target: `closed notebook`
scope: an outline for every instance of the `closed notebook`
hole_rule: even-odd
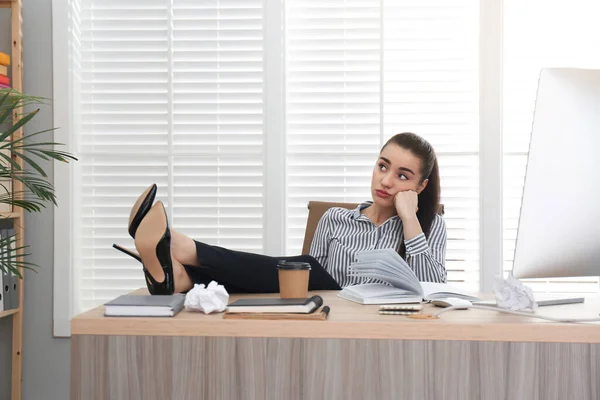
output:
[[[228,305],[227,312],[230,313],[312,313],[323,304],[323,300],[320,296],[316,295],[309,298],[295,299],[267,298],[259,298],[239,299]]]
[[[174,295],[123,295],[105,304],[105,311],[104,316],[129,316],[152,317],[171,317],[177,314],[183,308],[185,296],[180,294]]]
[[[309,321],[313,320],[318,321],[322,321],[326,320],[330,311],[330,306],[325,306],[311,313],[263,313],[265,312],[257,313],[232,313],[226,312],[223,316],[224,319],[269,320],[302,320]]]

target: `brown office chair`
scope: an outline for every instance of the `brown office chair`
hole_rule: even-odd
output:
[[[355,209],[360,203],[327,202],[321,201],[309,201],[308,206],[309,212],[302,251],[302,255],[309,254],[310,246],[318,223],[323,214],[331,207],[340,207],[350,209]],[[440,215],[444,215],[444,205],[440,204],[438,211]]]

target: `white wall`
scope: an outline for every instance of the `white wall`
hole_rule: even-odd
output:
[[[37,273],[27,272],[25,278],[25,307],[23,359],[23,400],[69,400],[70,366],[70,339],[56,339],[52,336],[53,244],[53,210],[50,208],[38,214],[26,216],[25,221],[26,242],[30,247],[31,256],[28,260],[41,266]],[[41,96],[51,99],[53,94],[52,81],[52,51],[51,0],[27,0],[23,2],[24,40],[24,93]],[[10,352],[12,328],[10,320],[2,319],[0,323],[0,360]],[[29,133],[53,126],[51,107],[44,107],[28,126]],[[0,361],[0,400],[10,400],[10,362]],[[8,31],[3,28],[0,32],[0,48],[6,49],[3,45],[7,40]],[[41,163],[52,179],[52,163]],[[0,26],[6,26],[5,13],[0,10]],[[47,135],[44,140],[50,139]]]

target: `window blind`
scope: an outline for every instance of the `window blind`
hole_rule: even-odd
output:
[[[600,7],[594,0],[583,0],[548,2],[538,0],[524,2],[504,0],[504,97],[503,132],[504,154],[504,270],[507,275],[512,267],[524,179],[539,75],[542,68],[558,67],[600,68],[600,27],[597,23],[597,17]],[[534,279],[525,281],[535,292],[562,293],[598,293],[598,278],[584,277],[578,278]],[[568,190],[565,182],[557,182],[557,190]],[[552,229],[552,216],[548,215],[548,229]],[[569,139],[566,131],[565,140]]]
[[[334,200],[346,202],[361,202],[370,197],[370,176],[381,144],[380,91],[381,81],[381,51],[380,4],[373,1],[310,1],[288,0],[286,4],[286,55],[287,133],[287,254],[300,254],[307,218],[307,204],[309,200]]]
[[[75,163],[74,208],[75,313],[144,285],[140,265],[110,248],[114,241],[133,248],[126,227],[129,211],[137,196],[151,183],[159,184],[158,198],[166,204],[172,226],[196,239],[240,250],[264,252],[266,203],[265,128],[265,2],[258,0],[80,0],[73,3],[72,54],[74,151],[81,161]],[[302,244],[309,200],[365,201],[370,198],[370,178],[379,149],[392,134],[407,131],[418,133],[433,143],[439,157],[448,236],[447,264],[449,281],[466,289],[479,289],[479,180],[480,176],[479,153],[479,3],[466,0],[393,0],[288,0],[281,5],[285,10],[284,39],[285,76],[271,76],[267,79],[285,79],[285,140],[285,161],[272,167],[285,169],[285,214],[285,254],[298,254]],[[549,3],[504,1],[504,266],[510,270],[538,73],[542,66],[599,67],[599,29],[593,20],[597,6],[590,0]],[[594,278],[535,281],[536,291],[596,292],[599,285]]]
[[[157,198],[165,203],[172,227],[199,240],[242,250],[262,251],[263,231],[262,225],[264,196],[263,167],[263,3],[259,0],[216,0],[199,2],[190,0],[81,0],[80,81],[75,107],[80,120],[76,153],[79,158],[76,188],[76,235],[75,312],[84,310],[144,285],[139,262],[127,259],[110,247],[114,241],[133,248],[133,242],[127,233],[127,222],[130,209],[138,195],[153,182],[159,186]]]
[[[382,1],[323,1],[286,1],[287,120],[287,253],[299,253],[306,224],[307,202],[313,200],[360,202],[370,199],[370,178],[380,148],[392,134],[409,131],[420,134],[429,140],[438,152],[442,177],[442,191],[449,237],[447,259],[448,279],[456,284],[472,290],[478,290],[479,231],[478,116],[478,10],[476,2],[464,1]]]
[[[442,192],[441,201],[445,206],[448,235],[446,261],[449,282],[466,290],[479,290],[479,52],[479,11],[478,2],[469,0],[430,0],[417,2],[408,0],[384,0],[383,26],[383,83],[384,91],[383,102],[384,140],[397,133],[411,131],[421,135],[432,144],[438,154]]]

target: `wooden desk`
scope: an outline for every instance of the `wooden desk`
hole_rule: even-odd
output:
[[[102,306],[76,317],[72,321],[71,359],[71,399],[339,399],[600,399],[600,326],[588,324],[562,324],[480,310],[454,311],[445,314],[438,320],[415,320],[400,316],[384,316],[377,313],[377,306],[362,306],[338,298],[335,292],[318,292],[332,308],[328,321],[280,321],[224,320],[221,314],[205,315],[183,311],[174,318],[104,318]],[[600,313],[600,300],[588,300],[585,304],[545,307],[538,311],[547,315],[593,317]]]

